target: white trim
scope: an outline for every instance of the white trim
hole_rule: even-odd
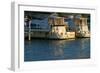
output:
[[[19,66],[18,68],[18,57],[19,59],[18,54],[18,45],[19,47],[18,42],[18,11],[17,13],[18,9],[18,4],[13,2],[12,4],[12,8],[11,13],[12,11],[11,15],[11,19],[12,21],[11,25],[12,25],[11,29],[12,33],[11,34],[12,38],[10,39],[12,39],[12,43],[10,44],[12,44],[11,53],[11,61],[12,65],[11,63],[11,69],[14,70],[18,70]]]
[[[94,10],[98,7],[94,6],[91,6],[87,5],[89,6],[83,5],[76,5],[66,4],[66,6],[63,6],[51,5],[50,6],[45,4],[46,5],[41,5],[43,4],[39,5],[35,4],[32,2],[26,2],[28,3],[24,2],[16,1],[18,2],[14,2],[18,4],[18,5],[29,6],[40,7],[44,7],[57,8],[68,8],[72,9],[70,8],[74,9],[72,8],[77,9],[87,9]]]

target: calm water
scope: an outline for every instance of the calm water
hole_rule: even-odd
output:
[[[25,39],[24,48],[25,46],[24,50],[25,48],[24,53],[24,61],[34,61],[49,60],[56,60],[71,59],[85,59],[90,58],[90,38],[84,38],[80,39],[66,40],[50,40],[34,39],[30,41],[26,40]]]

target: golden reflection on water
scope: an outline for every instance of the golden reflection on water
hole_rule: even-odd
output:
[[[63,48],[65,45],[66,40],[62,40],[60,41],[59,39],[58,41],[54,42],[56,41],[52,42],[52,44],[55,44],[53,51],[53,55],[57,57],[58,56],[62,56],[63,58],[64,54],[64,48]]]

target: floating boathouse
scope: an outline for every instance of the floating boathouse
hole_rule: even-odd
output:
[[[75,20],[75,24],[76,28],[75,26],[76,29],[75,34],[76,32],[76,37],[90,37],[90,32],[88,28],[87,18],[79,17],[81,18],[76,18]]]
[[[75,38],[75,32],[73,31],[74,32],[70,32],[66,31],[68,30],[68,24],[64,22],[64,17],[50,17],[48,20],[48,22],[51,28],[51,31],[49,32],[50,34],[49,33],[49,38],[60,39],[64,39]]]

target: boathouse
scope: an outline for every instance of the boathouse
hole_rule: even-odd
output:
[[[49,38],[62,39],[75,38],[75,32],[70,32],[66,31],[68,30],[68,24],[66,22],[65,24],[64,17],[49,17],[48,22],[51,28],[50,34],[48,35],[50,35]]]
[[[87,18],[83,17],[79,17],[81,18],[75,18],[75,22],[76,30],[76,37],[90,37],[90,32],[88,28]]]

